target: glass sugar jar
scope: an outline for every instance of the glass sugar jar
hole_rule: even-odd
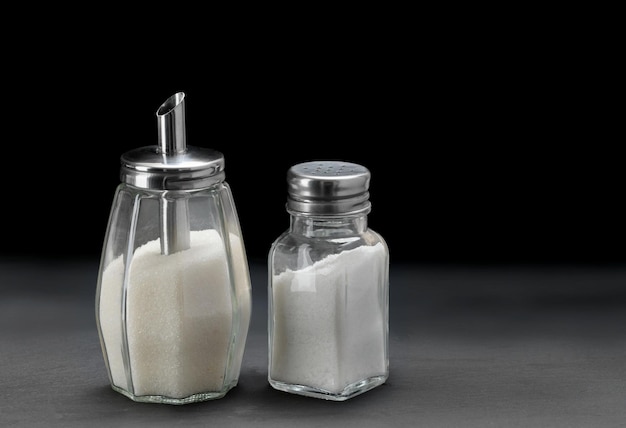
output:
[[[121,155],[121,182],[116,189],[106,232],[98,276],[95,310],[100,342],[112,389],[135,401],[172,404],[183,404],[220,398],[237,384],[251,315],[251,293],[249,269],[239,223],[231,191],[225,179],[223,154],[215,150],[191,146],[186,143],[184,93],[176,93],[157,110],[159,145],[137,148]]]
[[[290,216],[290,227],[271,244],[268,259],[268,347],[269,355],[268,382],[277,390],[328,400],[343,401],[372,389],[386,382],[389,373],[388,332],[389,249],[382,236],[368,227],[370,171],[362,165],[340,161],[311,161],[292,166],[287,173],[288,194],[286,208]]]

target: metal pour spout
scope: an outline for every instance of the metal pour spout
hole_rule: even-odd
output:
[[[190,228],[188,206],[186,195],[180,192],[167,192],[160,200],[160,232],[161,254],[168,255],[190,248]],[[183,154],[187,151],[185,113],[185,96],[184,92],[178,92],[167,99],[159,108],[156,113],[158,124],[158,141],[157,152],[163,156],[163,163],[167,164],[177,156]]]
[[[159,108],[156,113],[158,121],[158,141],[159,139],[158,152],[167,155],[173,155],[185,153],[187,149],[186,136],[185,107],[185,94],[182,92],[178,92],[167,99]]]

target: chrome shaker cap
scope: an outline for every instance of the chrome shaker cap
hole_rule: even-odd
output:
[[[311,161],[294,165],[287,172],[288,195],[287,204],[287,209],[290,213],[308,215],[320,215],[325,216],[369,213],[371,206],[369,198],[370,171],[364,166],[354,163],[342,161]]]
[[[210,186],[224,180],[224,157],[222,153],[211,149],[191,146],[187,146],[186,137],[185,108],[185,96],[184,92],[178,92],[167,99],[159,108],[156,113],[158,125],[158,145],[141,147],[124,153],[120,158],[121,164],[120,179],[124,182],[140,188],[166,190],[185,190],[196,189]]]

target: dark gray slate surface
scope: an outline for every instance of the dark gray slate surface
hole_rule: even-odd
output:
[[[416,427],[626,427],[626,268],[536,266],[532,267],[391,266],[390,377],[387,384],[345,402],[331,402],[274,391],[267,383],[266,272],[264,265],[252,264],[253,318],[239,385],[220,400],[181,406],[135,403],[110,389],[95,328],[94,309],[96,262],[0,261],[0,426],[5,427],[206,427],[310,427],[328,426],[355,427],[407,426]]]

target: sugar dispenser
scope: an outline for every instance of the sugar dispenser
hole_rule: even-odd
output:
[[[251,285],[247,258],[231,190],[225,180],[224,155],[215,150],[187,145],[185,114],[185,93],[179,92],[167,99],[157,110],[158,144],[128,151],[121,156],[120,183],[115,192],[105,237],[97,280],[95,313],[101,347],[112,389],[135,401],[177,405],[221,398],[238,383],[251,312]]]
[[[285,392],[334,401],[344,401],[385,383],[389,374],[388,351],[388,316],[389,250],[382,236],[368,227],[370,171],[362,165],[341,161],[311,161],[292,166],[287,172],[287,210],[290,216],[290,226],[271,245],[268,260],[268,315],[269,356],[268,379],[272,387]]]

